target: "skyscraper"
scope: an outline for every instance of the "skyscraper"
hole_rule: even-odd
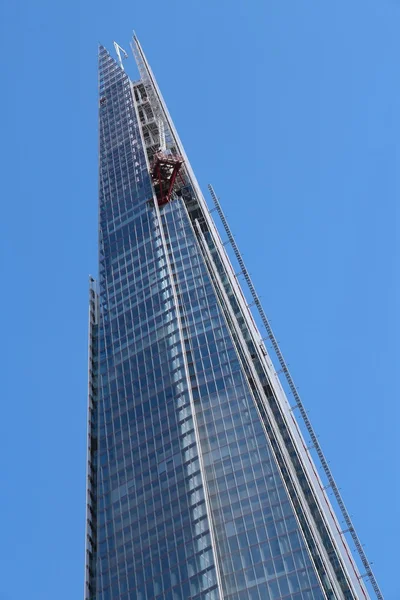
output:
[[[117,61],[101,46],[99,53],[99,280],[90,279],[89,348],[89,421],[85,600],[275,600],[370,599],[365,578],[380,600],[380,592],[302,404],[214,192],[209,190],[237,258],[242,279],[246,281],[293,398],[289,403],[245,297],[206,204],[140,44],[135,36],[131,45],[141,77],[132,82],[123,68],[124,50],[116,43]],[[294,414],[303,416],[313,444],[307,448]],[[332,489],[334,502],[346,524],[342,528],[325,491]],[[355,544],[360,556],[352,556],[347,538]],[[316,460],[322,464],[325,481],[318,476]],[[361,575],[357,562],[366,570]]]

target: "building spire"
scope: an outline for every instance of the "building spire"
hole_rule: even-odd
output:
[[[128,58],[128,54],[127,53],[118,43],[114,41],[113,43],[117,54],[120,66],[124,71],[124,68],[122,58],[126,59]],[[121,55],[122,52],[122,57]]]

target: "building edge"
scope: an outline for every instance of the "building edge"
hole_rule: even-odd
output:
[[[86,475],[86,525],[85,548],[85,567],[84,600],[94,600],[96,592],[96,529],[97,525],[96,518],[97,454],[97,428],[95,407],[97,402],[98,388],[98,336],[99,314],[99,298],[96,279],[89,275],[89,305],[88,328],[88,388],[87,411],[87,452]]]

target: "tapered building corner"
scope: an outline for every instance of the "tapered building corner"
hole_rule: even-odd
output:
[[[210,193],[266,331],[258,331],[242,290],[138,39],[134,37],[131,46],[141,78],[132,82],[124,68],[127,52],[115,43],[116,60],[100,45],[99,51],[99,281],[90,278],[87,511],[85,600],[368,600],[372,591],[380,600],[382,596],[309,421],[213,189]],[[296,403],[291,407],[262,340],[267,334]],[[306,447],[295,415],[303,416],[314,447]],[[333,490],[338,517],[326,494],[326,486]],[[354,556],[348,541],[360,551]],[[323,479],[316,474],[322,464]]]

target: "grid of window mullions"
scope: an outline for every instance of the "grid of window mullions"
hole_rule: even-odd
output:
[[[287,426],[284,422],[279,405],[272,391],[264,369],[258,359],[254,346],[254,342],[232,289],[230,280],[227,276],[211,235],[206,236],[210,251],[213,256],[214,264],[219,274],[232,309],[235,315],[243,337],[246,341],[249,352],[254,360],[254,365],[259,379],[268,397],[268,401],[271,407],[294,466],[300,484],[305,494],[321,538],[326,548],[337,578],[341,586],[346,598],[353,598],[353,594],[350,590],[343,570],[333,546],[332,541],[318,507],[301,463],[289,434]],[[321,579],[328,594],[332,594],[330,582],[326,575],[326,568],[320,559],[320,554],[316,547],[314,539],[309,527],[302,514],[300,505],[298,503],[299,516],[307,543],[318,567]]]
[[[307,587],[311,588],[312,584],[315,588],[317,585],[315,577],[313,575],[313,581],[307,579],[307,582],[304,578],[302,588]],[[292,511],[284,493],[282,483],[276,478],[274,483],[274,487],[278,487],[279,482],[286,501],[286,504],[289,510]],[[221,419],[218,424],[216,429],[221,435],[221,427],[223,424],[223,419]],[[283,591],[285,588],[286,580],[281,578],[281,584]],[[292,514],[291,517],[295,529],[297,529],[296,522]],[[298,538],[298,534],[295,530],[294,533],[300,544],[300,538]],[[305,573],[304,569],[298,573],[300,573],[299,578]],[[296,574],[292,574],[291,577],[296,579],[297,575]],[[234,431],[234,427],[238,427],[232,424],[232,431]],[[302,551],[304,554],[308,558],[305,552],[304,547]],[[293,584],[291,589],[294,590],[296,586]],[[277,478],[277,470],[275,464],[275,470],[276,476]],[[206,435],[210,436],[210,431],[208,431]],[[257,481],[256,474],[254,474],[255,481]],[[236,365],[238,366],[240,362],[236,361]],[[281,521],[283,528],[284,526],[284,521]],[[242,465],[242,469],[244,469],[246,465]],[[315,589],[314,591],[318,596],[318,593]],[[196,324],[197,328],[199,324],[198,321]],[[254,422],[257,422],[257,419],[255,417]],[[169,233],[171,236],[171,231],[169,228]],[[289,552],[294,550],[289,548]],[[186,284],[188,279],[186,276]],[[263,580],[265,583],[265,578]],[[279,587],[275,589],[280,589]],[[304,593],[309,593],[305,591]],[[277,576],[277,573],[274,574]],[[176,261],[176,255],[175,258]],[[233,377],[233,371],[232,374]],[[178,237],[180,236],[175,236]],[[183,304],[182,307],[183,309]]]
[[[117,333],[117,338],[118,336],[118,331]],[[187,421],[186,420],[186,422],[187,422]],[[114,433],[115,435],[115,432]]]
[[[143,186],[143,168],[139,170],[139,160],[133,145],[137,144],[138,130],[134,123],[129,79],[121,75],[120,80],[122,87],[116,99],[112,98],[111,103],[104,105],[108,110],[101,109],[100,130],[101,140],[109,139],[115,129],[117,145],[116,152],[100,153],[103,158],[100,172],[101,178],[101,185],[100,204],[105,206],[104,199],[109,198],[120,189],[128,190],[131,198],[131,192],[136,188],[138,183]],[[113,222],[118,218],[118,214],[112,213]],[[117,120],[119,124],[118,131],[114,124]],[[126,212],[127,207],[125,203],[122,213]],[[119,214],[121,214],[121,207],[118,203]],[[121,155],[122,149],[124,143],[124,151]],[[112,207],[118,206],[112,202]],[[123,124],[128,125],[123,128]]]

